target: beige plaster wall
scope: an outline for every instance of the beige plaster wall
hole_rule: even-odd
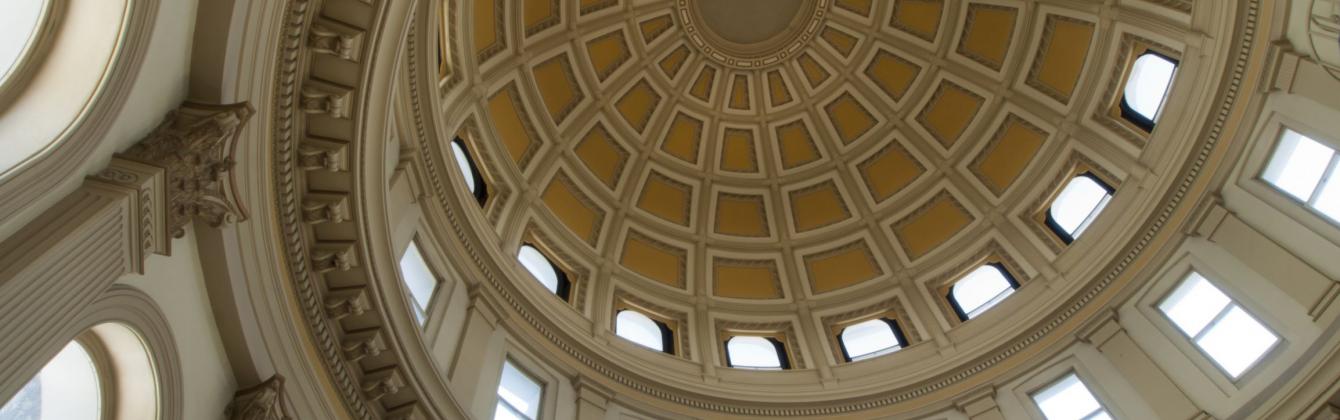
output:
[[[160,123],[168,111],[175,108],[186,98],[195,18],[198,0],[168,0],[160,2],[145,60],[125,105],[99,146],[77,171],[68,174],[58,188],[54,188],[22,212],[0,224],[0,239],[9,236],[80,186],[84,177],[106,167],[114,152],[122,150],[139,141]]]
[[[218,331],[205,287],[194,231],[189,225],[186,236],[173,241],[173,257],[154,255],[147,259],[145,275],[126,275],[118,283],[136,288],[148,295],[155,301],[169,323],[182,369],[183,414],[185,419],[220,419],[237,386]]]

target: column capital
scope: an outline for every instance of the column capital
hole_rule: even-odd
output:
[[[214,105],[187,102],[170,112],[162,123],[143,140],[122,153],[117,157],[163,168],[166,172],[166,225],[173,238],[185,235],[185,226],[197,217],[215,227],[244,220],[248,213],[238,199],[233,171],[237,143],[243,127],[255,112],[249,104]]]
[[[234,399],[225,410],[224,416],[229,420],[292,420],[283,401],[283,376],[275,375],[268,380],[254,387],[239,391],[235,394]]]

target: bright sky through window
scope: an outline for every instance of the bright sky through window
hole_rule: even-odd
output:
[[[974,318],[1006,298],[1013,292],[1013,286],[1000,269],[993,265],[985,265],[972,272],[953,286],[951,294],[953,298],[968,319]]]
[[[640,345],[658,351],[664,351],[664,340],[661,329],[657,323],[643,314],[630,310],[622,310],[616,317],[616,335]]]
[[[559,284],[558,274],[553,266],[548,259],[538,250],[532,246],[528,245],[522,245],[518,254],[518,260],[536,280],[538,280],[545,288],[554,293],[557,293]]]
[[[1263,174],[1262,178],[1287,194],[1335,220],[1340,220],[1340,182],[1335,182],[1335,171],[1340,158],[1331,147],[1291,130],[1285,130],[1273,155]]]
[[[1176,64],[1156,54],[1147,53],[1136,59],[1125,87],[1125,101],[1131,109],[1150,121],[1156,121],[1161,111],[1176,68]]]
[[[23,388],[0,409],[0,420],[93,420],[101,418],[101,393],[97,369],[85,348],[77,342],[71,342],[59,353]]]
[[[1254,364],[1279,341],[1277,336],[1201,275],[1193,272],[1158,306],[1162,312],[1200,348],[1231,377],[1237,378]]]
[[[426,319],[428,304],[437,285],[436,279],[415,242],[411,241],[399,263],[401,274],[413,301],[416,318],[421,325]]]
[[[890,324],[882,319],[874,319],[851,325],[842,330],[841,339],[848,356],[852,361],[863,360],[890,353],[899,349],[899,342]]]
[[[730,339],[727,343],[727,352],[732,366],[739,368],[764,369],[781,369],[782,365],[776,348],[772,342],[765,338],[754,336],[737,336]]]
[[[515,419],[534,420],[538,418],[543,388],[539,383],[515,367],[509,360],[504,363],[497,392],[498,400],[494,416],[494,420],[511,420]]]
[[[34,32],[38,25],[46,0],[2,0],[0,4],[0,79],[8,74],[25,50],[30,46]]]
[[[1050,214],[1057,226],[1073,239],[1079,237],[1109,202],[1111,196],[1105,187],[1089,176],[1077,176],[1070,181],[1053,202],[1050,208]]]
[[[470,192],[475,193],[477,188],[475,171],[472,167],[467,153],[464,149],[459,141],[452,141],[451,146],[457,166],[460,172],[465,180],[467,187]]]
[[[1034,395],[1033,399],[1047,420],[1106,420],[1111,418],[1104,408],[1076,374],[1071,373]]]

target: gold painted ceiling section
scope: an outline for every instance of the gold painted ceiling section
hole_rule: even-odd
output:
[[[504,238],[514,237],[531,222],[549,226],[551,246],[565,249],[594,274],[587,280],[648,294],[663,302],[705,300],[709,307],[740,308],[752,301],[764,305],[803,298],[821,303],[861,294],[919,287],[908,279],[927,270],[958,264],[981,249],[981,238],[995,237],[1032,266],[1046,266],[1055,253],[1028,223],[1045,184],[1067,169],[1053,164],[1093,149],[1118,150],[1130,155],[1100,162],[1133,162],[1139,149],[1076,145],[1085,141],[1043,122],[1077,120],[1083,111],[1071,104],[1096,95],[1079,88],[1089,74],[1108,74],[1108,46],[1096,42],[1110,32],[1093,13],[1037,1],[844,0],[804,2],[814,10],[792,36],[797,46],[765,64],[756,57],[712,58],[699,34],[703,22],[685,22],[684,0],[582,2],[470,0],[468,9],[473,19],[465,45],[473,47],[478,103],[461,98],[459,108],[478,114],[483,133],[467,142],[498,168],[487,168],[512,191],[528,191],[497,205],[509,215],[495,219]]]

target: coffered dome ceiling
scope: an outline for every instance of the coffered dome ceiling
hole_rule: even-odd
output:
[[[1188,152],[1185,130],[1172,126],[1146,133],[1112,112],[1133,54],[1145,47],[1178,60],[1185,47],[1152,22],[1150,13],[1190,21],[1190,1],[1133,2],[1122,10],[1089,2],[894,0],[674,0],[646,1],[470,0],[453,10],[463,24],[449,31],[456,52],[444,64],[443,108],[483,173],[490,192],[483,209],[503,255],[529,242],[549,253],[574,279],[571,311],[599,326],[610,324],[619,302],[658,309],[681,322],[684,363],[723,366],[717,345],[724,330],[752,325],[783,325],[797,345],[798,367],[826,371],[842,362],[829,344],[829,323],[862,311],[893,311],[905,322],[915,360],[945,360],[901,369],[908,374],[981,354],[961,343],[998,344],[1067,301],[1107,263],[1158,203],[1156,199]],[[1066,181],[1082,170],[1115,187],[1113,202],[1081,240],[1068,245],[1046,228],[1043,212]],[[977,328],[966,328],[943,300],[948,283],[987,261],[1002,264],[1024,286]],[[1178,118],[1196,93],[1175,84],[1162,119]],[[1176,80],[1215,74],[1186,62]],[[517,281],[529,280],[517,264]]]

